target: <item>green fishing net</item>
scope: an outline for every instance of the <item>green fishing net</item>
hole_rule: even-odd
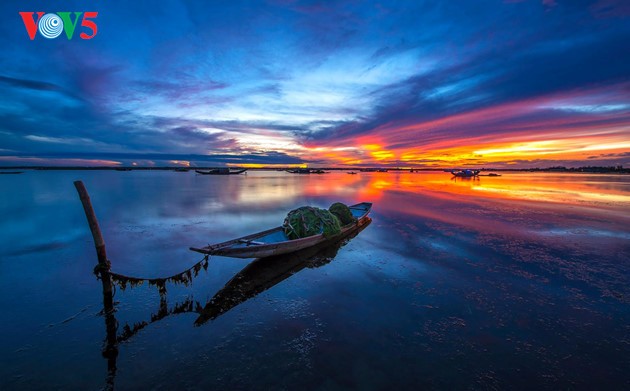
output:
[[[330,209],[328,210],[338,218],[342,225],[350,224],[356,221],[349,207],[342,203],[338,202],[331,205]]]
[[[341,224],[337,217],[327,210],[308,206],[304,206],[294,210],[290,211],[285,219],[283,226],[284,231],[287,236],[291,240],[310,236],[322,233],[326,237],[338,234],[341,230]]]

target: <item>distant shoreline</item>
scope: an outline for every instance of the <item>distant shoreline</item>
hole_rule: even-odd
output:
[[[177,171],[182,172],[198,170],[208,170],[222,168],[217,166],[191,167],[170,166],[150,167],[118,166],[119,167],[83,166],[1,166],[0,171],[7,170],[26,170],[49,171],[160,171]],[[614,167],[580,167],[576,168],[554,167],[547,168],[481,168],[480,170],[486,172],[496,171],[501,172],[542,172],[565,173],[596,173],[619,174],[630,174],[630,168]],[[427,172],[439,172],[462,169],[460,168],[398,168],[376,167],[317,167],[318,170],[331,171],[364,171],[373,172],[377,170],[387,170],[387,172],[416,172],[420,171]],[[250,171],[281,171],[293,169],[290,167],[259,167],[255,168],[247,168]],[[230,167],[233,168],[244,168],[246,167]]]

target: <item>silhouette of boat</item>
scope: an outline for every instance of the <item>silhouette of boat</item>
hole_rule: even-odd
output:
[[[293,169],[285,170],[289,173],[298,174],[325,174],[326,172],[320,169],[319,169],[299,168],[297,169]]]
[[[453,176],[457,177],[461,177],[470,178],[478,176],[480,172],[480,170],[476,170],[464,169],[466,170],[462,170],[456,171],[458,170],[452,170],[450,171]]]
[[[215,168],[217,169],[212,169],[208,171],[196,170],[194,171],[197,173],[203,175],[238,175],[248,170],[246,169],[240,169],[220,168]]]

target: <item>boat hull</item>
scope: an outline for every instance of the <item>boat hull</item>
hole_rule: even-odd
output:
[[[190,248],[192,251],[212,255],[240,258],[260,258],[287,254],[329,242],[333,242],[368,223],[371,219],[367,216],[372,204],[366,203],[350,206],[355,209],[362,205],[366,208],[363,214],[357,218],[356,222],[343,226],[338,234],[326,237],[322,234],[315,235],[303,238],[270,243],[260,242],[256,240],[267,237],[283,232],[283,227],[278,227],[251,235],[225,242],[201,248]]]
[[[322,244],[288,254],[255,259],[237,274],[207,302],[194,324],[199,326],[224,314],[233,308],[263,292],[306,268],[320,267],[328,263],[334,258],[341,247],[358,234],[370,224],[371,219],[367,218],[366,223],[348,231],[334,240],[328,241]]]
[[[220,170],[217,169],[208,171],[195,170],[195,172],[201,175],[237,175],[242,173],[246,171],[248,169],[232,170]]]
[[[453,176],[461,178],[472,178],[478,176],[480,172],[480,170],[466,170],[456,171],[452,170],[454,171],[449,171],[451,172]]]

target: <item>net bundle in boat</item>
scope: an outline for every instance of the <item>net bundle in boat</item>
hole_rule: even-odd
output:
[[[346,225],[355,222],[356,220],[348,206],[339,202],[335,202],[337,203],[332,204],[329,211],[337,217],[342,225]]]
[[[304,206],[294,210],[290,211],[284,221],[283,228],[286,235],[291,240],[310,236],[323,233],[324,237],[328,237],[336,234],[341,231],[341,225],[339,219],[328,210],[308,206]]]

